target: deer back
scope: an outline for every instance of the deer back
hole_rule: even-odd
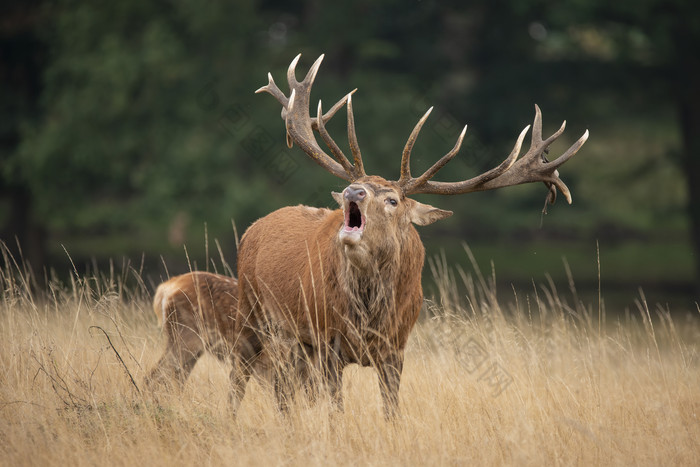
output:
[[[218,342],[223,338],[230,341],[238,311],[238,283],[235,278],[203,272],[192,272],[171,278],[157,287],[153,303],[154,311],[169,340],[182,339],[182,335],[192,335],[194,339],[200,339],[208,343]]]

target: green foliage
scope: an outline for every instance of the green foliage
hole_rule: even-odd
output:
[[[132,2],[104,5],[81,2],[60,2],[51,9],[52,27],[46,34],[51,40],[51,60],[45,73],[44,118],[28,129],[19,154],[23,175],[36,197],[35,216],[45,219],[51,229],[65,230],[129,228],[147,219],[157,223],[165,222],[178,210],[199,210],[204,217],[229,217],[221,208],[230,206],[217,200],[224,195],[229,184],[243,183],[245,177],[236,177],[236,138],[216,128],[216,113],[224,109],[218,102],[201,102],[200,95],[210,77],[236,76],[226,95],[247,94],[254,84],[247,69],[248,57],[256,55],[247,40],[256,30],[256,19],[245,8],[216,5],[198,8],[186,3],[176,3],[165,11],[163,5]],[[237,15],[241,19],[239,28],[231,28],[228,19]],[[224,100],[218,87],[212,91],[213,99]]]
[[[588,127],[593,135],[580,154],[563,168],[562,177],[574,191],[575,208],[556,205],[543,222],[548,235],[584,240],[624,231],[637,238],[682,237],[687,225],[684,209],[688,199],[680,167],[682,134],[677,121],[676,70],[692,46],[699,44],[698,7],[687,2],[647,0],[633,4],[583,0],[558,4],[541,0],[494,2],[306,2],[160,2],[121,1],[116,3],[61,0],[32,6],[39,19],[32,32],[47,49],[39,74],[43,87],[40,95],[26,94],[37,101],[35,113],[20,110],[17,100],[0,117],[3,134],[17,132],[19,144],[3,154],[3,183],[25,188],[31,199],[31,217],[47,231],[52,252],[65,242],[89,256],[160,254],[179,251],[182,243],[201,245],[205,222],[211,238],[231,238],[231,218],[242,231],[252,220],[280,206],[298,203],[331,206],[330,191],[342,188],[342,182],[319,170],[296,148],[287,150],[278,105],[270,96],[253,94],[270,70],[283,89],[286,66],[298,52],[304,53],[297,74],[302,75],[317,55],[327,53],[313,92],[327,108],[349,90],[358,87],[354,100],[359,139],[369,172],[396,179],[402,146],[416,121],[431,104],[436,106],[414,149],[414,173],[425,169],[452,147],[464,123],[470,124],[462,153],[437,176],[442,180],[466,179],[497,164],[509,151],[519,131],[532,121],[534,102],[543,107],[545,132],[553,132],[565,117],[571,125],[551,153],[560,153]],[[427,240],[444,236],[495,239],[538,235],[545,190],[537,186],[452,198],[425,197],[425,201],[458,213],[426,235]],[[345,118],[341,113],[327,126],[345,148]]]

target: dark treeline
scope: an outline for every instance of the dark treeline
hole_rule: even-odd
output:
[[[560,202],[541,220],[540,210],[547,190],[541,185],[459,197],[429,198],[430,203],[456,212],[454,217],[423,232],[429,251],[459,249],[462,241],[472,242],[485,260],[502,257],[495,266],[510,278],[540,276],[552,265],[530,262],[535,258],[507,252],[559,244],[561,251],[585,250],[582,261],[595,262],[595,242],[600,240],[602,255],[612,255],[607,278],[688,287],[700,265],[700,51],[700,6],[697,2],[676,0],[554,2],[538,0],[469,1],[240,2],[55,0],[3,2],[0,13],[0,234],[12,249],[21,244],[24,257],[36,271],[68,265],[64,247],[78,265],[119,257],[146,258],[147,264],[158,264],[162,256],[176,273],[188,268],[188,258],[203,270],[206,252],[220,264],[217,242],[227,263],[235,265],[234,220],[240,234],[253,219],[284,205],[300,203],[331,207],[330,192],[344,185],[314,165],[300,150],[286,148],[278,106],[269,96],[254,95],[270,70],[281,85],[288,63],[301,51],[300,75],[321,52],[326,54],[313,94],[327,107],[353,88],[358,134],[368,172],[396,179],[403,145],[415,122],[431,104],[436,107],[414,150],[417,173],[450,149],[465,122],[470,126],[462,153],[439,174],[442,180],[464,179],[499,163],[507,154],[521,129],[532,122],[535,102],[543,109],[545,132],[553,132],[565,118],[568,130],[551,151],[562,150],[589,128],[592,138],[561,173],[574,195],[573,207]],[[344,144],[345,117],[339,113],[328,128]],[[595,274],[583,271],[584,281]]]

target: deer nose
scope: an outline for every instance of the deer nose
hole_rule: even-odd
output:
[[[349,201],[354,202],[358,202],[363,200],[366,196],[366,192],[364,188],[356,186],[348,186],[345,190],[344,197]]]

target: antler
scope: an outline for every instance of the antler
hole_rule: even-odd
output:
[[[286,126],[288,147],[295,143],[317,163],[330,173],[348,181],[353,181],[366,175],[364,170],[355,130],[351,96],[356,90],[352,91],[336,103],[326,114],[322,114],[322,105],[319,99],[316,118],[312,118],[309,111],[310,97],[310,91],[324,55],[322,55],[315,61],[302,82],[296,81],[295,68],[302,54],[298,54],[290,64],[287,75],[290,92],[289,98],[280,90],[274,81],[272,75],[268,73],[269,84],[258,89],[256,93],[267,92],[277,99],[283,107],[281,114]],[[352,165],[325,129],[325,125],[342,106],[347,103],[348,117],[348,135],[350,148],[353,155],[354,165]],[[313,134],[314,129],[318,132],[337,160],[337,162],[320,148]]]
[[[532,128],[532,138],[530,148],[522,158],[518,159],[524,138],[530,127],[529,125],[521,132],[511,153],[500,165],[474,178],[458,182],[436,182],[430,180],[439,170],[457,154],[466,131],[466,125],[460,135],[454,148],[439,160],[420,177],[414,179],[410,174],[410,154],[416,138],[432,108],[420,120],[409,137],[403,153],[399,183],[405,194],[415,194],[420,193],[453,195],[494,189],[508,186],[540,181],[544,182],[549,187],[548,202],[555,203],[557,188],[564,195],[570,205],[572,201],[570,191],[560,178],[557,169],[573,156],[586,141],[589,135],[588,130],[562,155],[550,163],[545,156],[548,146],[563,133],[566,124],[565,120],[559,130],[545,140],[542,140],[542,115],[539,107],[535,105],[536,114]]]

